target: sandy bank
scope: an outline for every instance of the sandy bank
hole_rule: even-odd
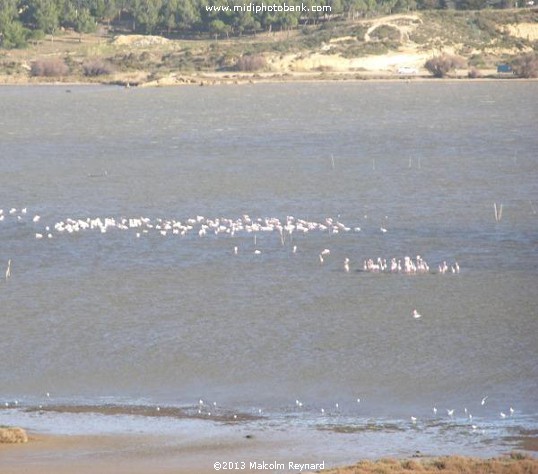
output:
[[[319,444],[314,440],[305,438],[292,433],[279,432],[275,433],[242,424],[236,425],[230,424],[215,430],[208,424],[202,432],[194,428],[167,434],[133,432],[117,434],[79,435],[58,435],[30,433],[30,441],[23,445],[0,445],[0,474],[11,474],[154,474],[215,473],[214,465],[219,461],[223,471],[231,471],[223,468],[228,463],[237,463],[238,469],[231,469],[235,472],[260,472],[259,467],[251,468],[250,462],[260,465],[277,462],[286,467],[275,470],[262,469],[261,472],[298,472],[287,469],[289,462],[305,464],[310,463],[322,463],[327,467],[350,463],[355,457],[342,459],[342,453],[337,450],[321,453]]]
[[[251,446],[256,450],[259,444],[256,440],[238,438],[226,441],[217,439],[213,442],[195,443],[196,442],[172,443],[166,437],[156,437],[119,435],[81,436],[64,436],[31,434],[29,443],[16,445],[0,445],[0,473],[5,474],[70,474],[75,472],[79,474],[149,474],[214,473],[213,464],[217,459],[224,459],[231,453],[243,452],[247,456]]]
[[[134,435],[64,436],[31,434],[29,443],[23,444],[0,445],[0,471],[4,474],[66,474],[70,473],[85,474],[150,474],[215,473],[214,463],[220,461],[222,466],[228,461],[245,462],[241,469],[235,469],[234,472],[260,472],[259,468],[254,470],[248,463],[268,461],[280,462],[287,467],[275,472],[298,472],[287,469],[288,461],[277,454],[288,442],[284,440],[278,441],[247,436],[239,435],[200,440],[188,439],[178,440],[160,436]],[[372,473],[376,472],[399,473],[418,471],[423,473],[444,472],[460,472],[473,473],[477,472],[500,473],[524,472],[530,474],[538,473],[538,460],[517,454],[488,460],[456,456],[440,457],[410,456],[406,459],[381,459],[377,461],[365,460],[351,467],[333,468],[338,462],[325,462],[326,472],[333,474]]]

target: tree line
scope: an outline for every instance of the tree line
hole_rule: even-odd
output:
[[[101,23],[144,34],[184,35],[238,36],[264,31],[291,29],[304,25],[337,19],[356,19],[371,16],[418,10],[455,8],[476,10],[488,7],[508,8],[514,5],[515,0],[264,0],[265,5],[276,5],[271,11],[234,11],[233,5],[261,4],[263,0],[0,0],[0,47],[7,48],[23,47],[28,41],[41,39],[46,35],[55,35],[60,28],[71,28],[80,33],[92,33]],[[300,8],[292,9],[278,8],[282,6],[306,6],[307,12]],[[330,13],[319,7],[331,6]]]

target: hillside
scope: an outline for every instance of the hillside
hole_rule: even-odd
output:
[[[354,21],[324,23],[299,29],[232,38],[198,39],[169,39],[159,36],[119,35],[103,27],[95,34],[88,35],[65,31],[37,42],[24,49],[0,50],[0,83],[81,82],[140,85],[170,85],[187,83],[238,82],[257,80],[353,79],[415,77],[431,77],[424,67],[425,60],[444,53],[461,56],[468,65],[453,72],[451,76],[466,77],[471,69],[477,76],[496,77],[496,66],[501,63],[511,63],[517,56],[538,51],[538,8],[511,10],[447,11],[416,12]]]

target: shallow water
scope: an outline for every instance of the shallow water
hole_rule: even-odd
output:
[[[406,446],[415,439],[437,451],[505,450],[504,436],[537,427],[538,335],[537,306],[538,192],[537,83],[494,82],[490,83],[381,83],[260,85],[146,90],[90,87],[0,87],[0,240],[0,262],[11,260],[11,278],[1,282],[0,397],[12,405],[0,413],[0,424],[12,420],[54,431],[64,413],[28,414],[24,410],[42,405],[158,405],[184,408],[196,415],[200,398],[228,413],[260,414],[264,419],[252,422],[268,429],[303,429],[317,438],[330,430],[334,446],[355,435],[381,456],[386,446],[385,436],[397,427],[391,446]],[[182,236],[159,228],[167,221],[226,218],[245,222],[277,217],[285,226],[287,216],[327,225],[327,217],[351,229],[283,232],[273,231],[198,234],[203,220]],[[421,275],[363,272],[363,260],[418,255],[430,263],[430,271]],[[145,217],[153,227],[62,232],[54,228],[59,221]],[[439,263],[460,264],[460,274],[438,274]],[[495,221],[494,204],[503,206],[501,221]],[[155,418],[141,417],[142,422],[151,431]],[[332,252],[320,264],[319,254],[325,247]],[[350,258],[350,273],[344,271],[344,258]],[[368,430],[371,422],[381,424],[380,430]],[[412,318],[415,307],[423,318]],[[456,409],[452,420],[445,410]],[[463,408],[475,416],[471,423]],[[107,430],[104,414],[100,429]]]

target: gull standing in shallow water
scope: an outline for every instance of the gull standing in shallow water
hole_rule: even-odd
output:
[[[417,319],[421,318],[422,315],[415,309],[413,311],[413,316],[416,320]]]

